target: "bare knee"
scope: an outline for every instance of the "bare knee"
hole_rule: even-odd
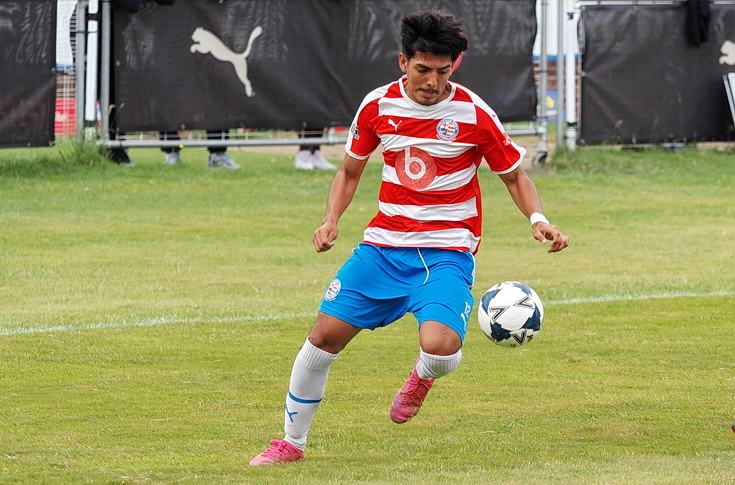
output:
[[[361,329],[345,322],[335,317],[320,312],[308,338],[313,345],[327,352],[336,354],[340,352]]]
[[[462,348],[462,341],[458,333],[449,327],[439,322],[433,321],[427,321],[422,323],[419,333],[419,342],[422,350],[427,353],[435,355],[444,356],[455,354]]]

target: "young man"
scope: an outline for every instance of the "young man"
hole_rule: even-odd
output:
[[[402,49],[398,62],[405,75],[397,81],[372,91],[362,102],[352,125],[344,159],[330,186],[325,217],[313,236],[314,248],[320,253],[333,247],[338,234],[338,221],[351,201],[369,155],[382,143],[385,149],[378,213],[365,229],[364,238],[327,288],[315,324],[294,362],[285,408],[285,437],[250,462],[254,466],[302,460],[310,423],[323,397],[330,366],[350,340],[363,329],[373,329],[390,324],[410,311],[418,319],[420,354],[406,383],[393,400],[389,417],[396,423],[404,423],[417,414],[435,379],[450,373],[460,364],[462,344],[474,302],[472,291],[475,253],[480,242],[481,200],[477,171],[484,157],[493,172],[501,177],[520,211],[530,218],[534,237],[543,244],[550,242],[549,252],[559,252],[568,245],[568,238],[545,219],[535,186],[520,166],[525,150],[514,143],[504,131],[495,114],[479,97],[464,87],[449,82],[455,61],[468,47],[462,21],[452,16],[429,11],[404,16],[401,27]]]

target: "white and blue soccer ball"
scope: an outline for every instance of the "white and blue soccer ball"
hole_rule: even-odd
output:
[[[534,290],[524,283],[510,281],[496,284],[487,290],[482,297],[478,311],[478,319],[479,325],[484,334],[498,345],[509,347],[518,347],[534,339],[541,328],[543,322],[544,312],[542,302]]]

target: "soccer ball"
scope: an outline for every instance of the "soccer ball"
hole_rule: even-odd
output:
[[[482,297],[478,311],[478,319],[479,325],[484,334],[498,345],[509,347],[515,347],[523,345],[533,339],[540,330],[543,321],[544,313],[542,302],[534,290],[527,285],[519,282],[503,282],[493,286],[485,292]]]

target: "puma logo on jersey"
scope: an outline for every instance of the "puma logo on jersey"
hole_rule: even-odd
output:
[[[401,120],[397,123],[392,120],[393,119],[388,119],[387,123],[394,127],[395,132],[399,131],[398,130],[398,126],[402,123],[403,120]]]
[[[217,60],[231,63],[239,79],[244,86],[246,95],[250,98],[255,94],[248,76],[248,68],[247,59],[249,56],[254,40],[261,35],[263,30],[261,26],[257,26],[250,35],[246,49],[241,53],[234,52],[230,49],[213,33],[201,27],[196,28],[191,38],[194,42],[189,49],[191,53],[211,54]]]

